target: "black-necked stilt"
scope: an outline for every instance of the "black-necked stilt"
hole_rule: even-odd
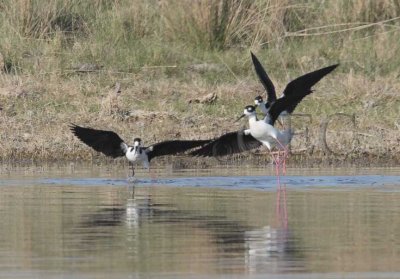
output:
[[[160,142],[147,147],[142,147],[140,138],[135,138],[133,145],[129,145],[122,140],[118,134],[112,131],[107,131],[81,127],[72,123],[70,127],[74,135],[87,145],[93,148],[93,149],[106,155],[115,158],[125,156],[130,163],[138,162],[142,162],[145,168],[149,169],[149,164],[152,159],[156,157],[168,155],[175,155],[206,144],[210,142],[210,140],[173,140]],[[134,176],[134,169],[132,165],[132,176]]]
[[[335,64],[303,75],[289,82],[283,92],[281,97],[277,99],[275,88],[273,83],[267,74],[264,68],[255,55],[251,51],[251,55],[254,67],[258,77],[266,91],[266,98],[265,103],[261,96],[257,96],[254,102],[260,109],[265,116],[269,118],[266,119],[272,126],[279,115],[288,114],[292,113],[298,104],[304,97],[313,92],[311,88],[325,76],[335,69],[340,64]],[[273,109],[272,106],[273,104],[276,104]],[[278,115],[275,114],[279,111]],[[275,118],[273,121],[270,119]]]
[[[258,120],[256,116],[256,108],[251,105],[245,107],[244,112],[238,119],[238,120],[245,116],[247,116],[249,120],[249,129],[244,131],[251,135],[269,149],[273,160],[275,164],[275,169],[277,178],[278,190],[278,195],[279,203],[277,200],[277,207],[276,211],[278,215],[281,210],[280,205],[280,195],[283,191],[284,202],[286,202],[286,193],[285,189],[282,189],[280,182],[280,168],[282,163],[282,170],[284,175],[286,172],[286,168],[287,146],[291,141],[293,134],[292,130],[289,128],[282,131],[276,129],[273,125],[281,112],[279,110],[270,116],[267,115],[263,120]],[[280,151],[284,151],[283,162],[281,162],[280,155]],[[276,156],[272,150],[274,147],[278,149]],[[271,104],[271,109],[274,109],[275,102]],[[283,105],[281,109],[285,108]],[[287,216],[286,212],[283,213]]]
[[[274,85],[261,64],[255,55],[251,53],[253,64],[257,74],[267,93],[267,99],[265,103],[260,95],[255,98],[255,103],[261,110],[265,116],[263,121],[273,126],[278,117],[282,115],[286,115],[292,113],[303,98],[313,92],[312,87],[325,76],[334,70],[339,65],[336,64],[308,73],[299,77],[288,83],[280,98],[277,98]],[[289,143],[291,139],[291,133],[290,129],[286,129],[283,133],[282,139],[284,140],[288,139],[288,143],[279,144],[281,148],[285,144]],[[278,135],[280,134],[274,131],[271,135]],[[285,161],[286,153],[283,162],[285,166]],[[277,142],[280,139],[276,138]],[[269,149],[268,144],[265,144]],[[269,131],[273,131],[270,128]]]
[[[276,171],[278,182],[278,193],[277,212],[280,212],[280,193],[283,192],[284,203],[286,200],[286,190],[281,188],[280,181],[280,167],[282,163],[282,168],[283,174],[286,174],[286,158],[288,154],[287,150],[287,146],[290,142],[293,134],[290,128],[280,131],[273,127],[276,120],[282,115],[286,115],[292,113],[304,97],[313,92],[312,87],[325,76],[334,70],[339,64],[332,65],[303,75],[288,83],[281,97],[277,98],[274,85],[261,64],[255,55],[251,53],[253,63],[257,74],[267,93],[267,99],[265,103],[260,95],[255,98],[255,103],[261,110],[265,116],[263,120],[257,120],[255,112],[255,107],[251,106],[247,106],[242,117],[247,115],[249,118],[250,132],[252,136],[263,143],[270,151],[274,146],[278,148],[277,156],[275,157],[273,152],[270,153],[275,163]],[[284,151],[283,162],[281,163],[280,153],[281,149]],[[286,209],[284,213],[287,217]]]
[[[251,105],[245,107],[244,112],[237,120],[237,121],[246,116],[248,117],[249,121],[249,129],[244,131],[245,134],[249,134],[264,145],[270,150],[275,146],[279,149],[285,149],[291,140],[292,134],[290,130],[281,131],[275,128],[273,125],[277,117],[281,113],[279,112],[275,115],[266,116],[263,120],[258,120],[256,114],[256,108]],[[274,108],[272,104],[271,109]]]
[[[231,132],[223,135],[200,148],[188,154],[195,156],[208,157],[214,157],[234,154],[250,150],[265,144],[270,151],[278,143],[280,148],[284,148],[289,142],[291,138],[291,133],[287,132],[282,132],[277,129],[267,121],[257,119],[256,114],[256,110],[254,106],[246,106],[243,115],[236,120],[238,120],[247,115],[249,119],[250,129],[242,130],[235,132]]]
[[[281,97],[277,99],[274,86],[256,57],[252,54],[256,69],[269,97],[265,106],[266,110],[266,115],[264,119],[258,120],[256,116],[256,110],[254,106],[246,106],[243,115],[237,119],[248,116],[250,128],[246,130],[237,132],[233,132],[223,135],[190,154],[197,156],[207,156],[205,157],[227,155],[244,151],[249,150],[263,144],[270,150],[275,147],[280,151],[284,150],[286,158],[287,152],[287,146],[290,142],[292,137],[292,130],[288,129],[281,131],[275,128],[274,125],[279,116],[285,111],[291,113],[306,95],[312,93],[312,88],[317,82],[336,68],[338,64],[332,65],[304,75],[288,83]],[[279,151],[278,153],[278,160],[273,156],[274,161],[279,164]],[[283,163],[285,165],[285,158]]]

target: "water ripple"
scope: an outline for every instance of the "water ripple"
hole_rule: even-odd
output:
[[[138,186],[150,186],[154,185],[159,186],[188,187],[194,187],[240,189],[251,189],[272,190],[276,189],[277,179],[275,176],[213,176],[209,177],[189,177],[167,178],[149,179],[151,178],[141,178],[134,181],[134,184]],[[378,188],[383,186],[400,185],[400,176],[366,175],[359,175],[357,176],[289,176],[281,177],[281,182],[290,188],[297,188],[332,187],[343,190],[343,187],[359,188],[368,187]],[[36,181],[36,182],[42,184],[90,186],[112,185],[115,186],[122,186],[131,184],[125,179],[84,178],[49,178]],[[3,184],[10,185],[17,185],[22,181],[1,181],[0,186]]]

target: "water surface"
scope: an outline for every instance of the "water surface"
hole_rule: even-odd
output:
[[[134,183],[126,181],[124,174],[107,170],[80,168],[79,171],[63,170],[36,172],[10,171],[2,173],[0,180],[0,278],[235,278],[250,277],[267,278],[400,278],[400,178],[396,169],[387,170],[290,170],[282,182],[286,187],[286,192],[277,191],[276,180],[269,169],[248,170],[224,169],[212,172],[208,170],[157,172],[152,177],[141,172]]]

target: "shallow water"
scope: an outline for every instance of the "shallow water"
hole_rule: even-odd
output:
[[[314,278],[400,278],[400,173],[398,169],[327,169],[323,170],[291,169],[281,181],[287,191],[277,191],[276,180],[270,169],[246,169],[194,170],[158,172],[152,177],[139,171],[137,181],[127,182],[126,174],[116,171],[83,167],[78,169],[62,169],[37,171],[3,170],[0,176],[0,278],[229,278],[253,277],[258,278]]]

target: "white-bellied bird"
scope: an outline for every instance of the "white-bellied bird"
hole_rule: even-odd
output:
[[[280,131],[273,126],[282,112],[292,113],[301,100],[309,94],[313,92],[312,87],[320,80],[336,68],[338,64],[329,66],[304,75],[288,83],[281,97],[277,98],[274,86],[263,68],[256,57],[252,54],[253,61],[258,75],[267,92],[267,102],[262,104],[265,115],[264,119],[258,120],[256,116],[256,108],[253,106],[246,106],[243,114],[238,120],[246,115],[249,120],[249,129],[243,131],[233,132],[223,135],[189,154],[199,156],[218,156],[227,155],[244,151],[264,145],[270,150],[276,147],[280,151],[284,151],[286,159],[287,153],[287,146],[290,142],[293,134],[291,128]],[[273,157],[274,161],[279,165],[279,151],[278,153],[278,158]],[[285,158],[283,163],[285,164]]]
[[[210,142],[210,140],[170,140],[157,143],[146,147],[142,146],[140,138],[135,138],[132,145],[128,145],[118,134],[112,131],[98,130],[97,129],[81,127],[71,123],[70,128],[73,134],[84,143],[97,151],[102,153],[107,156],[114,158],[125,156],[130,163],[141,162],[145,168],[149,169],[149,164],[152,159],[156,157],[168,155],[176,155],[197,147],[200,147]],[[132,165],[132,176],[134,176],[134,169]]]

